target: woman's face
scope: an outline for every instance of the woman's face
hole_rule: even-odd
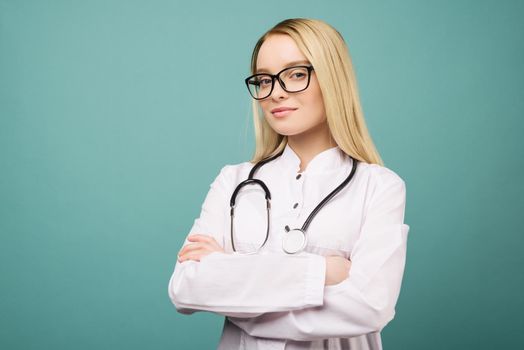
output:
[[[309,85],[304,91],[290,93],[283,90],[280,84],[276,80],[271,95],[264,99],[258,101],[268,123],[278,134],[289,136],[298,135],[322,128],[326,125],[326,119],[322,95],[315,72],[313,69]],[[310,66],[309,62],[299,49],[294,41],[289,35],[275,34],[268,37],[260,48],[257,59],[257,73],[266,73],[275,74],[290,66],[301,65]],[[295,109],[283,115],[271,112],[274,108],[289,107]]]

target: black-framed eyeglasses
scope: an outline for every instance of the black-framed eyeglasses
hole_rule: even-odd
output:
[[[245,82],[252,97],[257,100],[265,99],[272,94],[276,79],[284,90],[291,93],[303,91],[309,86],[311,75],[311,71],[314,70],[313,66],[307,66],[295,66],[286,68],[274,75],[266,73],[255,74],[245,79]]]

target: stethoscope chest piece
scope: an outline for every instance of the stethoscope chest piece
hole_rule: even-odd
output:
[[[301,229],[293,229],[285,232],[282,241],[282,247],[285,252],[289,254],[294,254],[303,250],[306,245],[307,241],[305,232]]]

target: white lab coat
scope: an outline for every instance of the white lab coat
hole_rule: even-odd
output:
[[[188,314],[201,310],[225,315],[223,332],[218,348],[226,350],[241,349],[382,349],[380,332],[393,317],[401,285],[405,262],[408,225],[404,224],[405,198],[405,182],[395,173],[386,167],[360,162],[352,181],[318,212],[307,230],[308,243],[304,252],[290,256],[283,251],[281,245],[285,225],[299,229],[317,204],[346,178],[351,170],[352,162],[337,146],[316,155],[299,177],[300,159],[288,144],[282,156],[262,166],[254,176],[266,183],[271,192],[270,238],[261,252],[254,255],[231,254],[229,203],[233,191],[238,184],[247,178],[253,164],[248,162],[224,166],[212,184],[203,204],[200,217],[196,219],[188,235],[195,233],[211,235],[224,247],[226,253],[214,252],[203,258],[200,262],[192,261],[177,262],[168,287],[169,295],[179,313]],[[264,240],[267,220],[263,191],[259,186],[247,185],[237,195],[235,218],[235,246],[238,251],[250,251]],[[349,277],[340,284],[325,286],[325,255],[343,256],[352,260]]]

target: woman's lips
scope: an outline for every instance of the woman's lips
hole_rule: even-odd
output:
[[[289,109],[281,111],[276,111],[272,113],[273,115],[274,116],[278,118],[284,117],[290,115],[293,111],[294,113],[295,109]]]

